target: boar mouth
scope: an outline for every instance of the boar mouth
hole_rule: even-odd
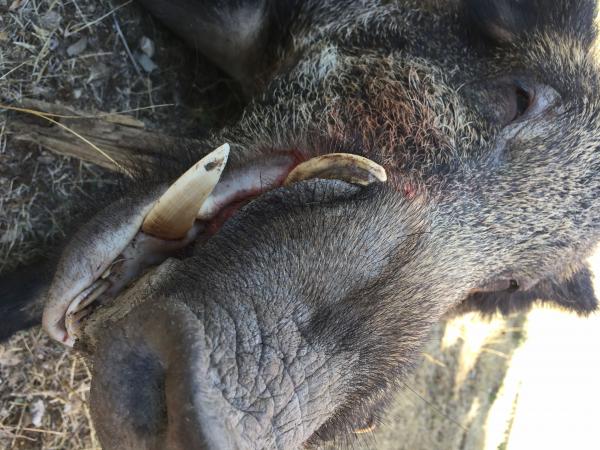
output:
[[[385,169],[375,162],[358,155],[342,153],[330,153],[299,162],[289,153],[273,155],[265,161],[248,164],[223,175],[229,153],[229,145],[225,144],[201,159],[164,191],[145,203],[121,229],[114,233],[118,238],[109,239],[108,251],[103,247],[99,257],[92,256],[82,270],[81,252],[65,252],[48,293],[47,305],[44,311],[43,326],[50,336],[68,346],[73,346],[80,333],[84,321],[97,308],[114,300],[122,290],[137,280],[148,269],[161,263],[167,258],[183,254],[191,245],[210,238],[239,208],[268,191],[311,179],[335,179],[361,186],[388,180]]]

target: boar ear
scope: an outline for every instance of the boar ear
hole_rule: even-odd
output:
[[[527,30],[533,29],[536,26],[537,18],[535,13],[534,2],[522,2],[514,0],[466,0],[467,15],[472,26],[494,42],[499,43],[510,43],[514,41],[523,33]]]
[[[495,43],[504,44],[515,42],[518,38],[534,31],[546,31],[557,32],[573,38],[587,46],[593,42],[596,33],[594,23],[597,5],[595,0],[465,0],[466,13],[471,26]]]
[[[548,278],[540,281],[535,286],[528,290],[485,292],[480,292],[472,294],[459,306],[456,312],[460,313],[472,311],[479,311],[486,315],[490,315],[499,312],[503,314],[529,309],[536,301],[552,304],[561,308],[581,314],[586,314],[596,311],[599,305],[598,299],[594,289],[592,273],[588,266],[585,266],[564,279]]]
[[[297,6],[297,0],[141,0],[141,3],[161,21],[182,38],[192,47],[198,50],[228,74],[247,87],[259,82],[267,70],[272,67],[272,61],[289,32],[287,25]]]

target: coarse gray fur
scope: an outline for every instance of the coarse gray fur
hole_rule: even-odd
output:
[[[304,158],[337,151],[362,154],[385,166],[390,182],[362,189],[332,181],[311,181],[267,193],[240,211],[214,236],[188,257],[166,263],[92,317],[80,344],[95,362],[90,406],[104,448],[297,448],[332,441],[350,443],[355,431],[371,422],[412,363],[431,326],[447,315],[475,308],[487,313],[525,308],[538,298],[584,314],[598,307],[585,261],[600,236],[599,80],[596,53],[595,0],[336,1],[183,1],[143,0],[145,6],[245,86],[252,99],[238,123],[199,143],[200,151],[176,153],[169,165],[144,176],[139,186],[160,183],[184,171],[192,161],[226,141],[232,143],[231,167],[235,168],[274,153],[292,151]],[[78,236],[81,245],[95,236]]]

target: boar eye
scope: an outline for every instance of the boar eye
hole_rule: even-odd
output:
[[[513,85],[510,96],[507,118],[513,118],[505,123],[509,125],[513,123],[532,119],[546,112],[559,104],[561,99],[560,95],[552,88],[546,85],[522,83],[517,81]]]
[[[507,112],[507,125],[512,123],[528,115],[529,112],[534,102],[534,92],[526,87],[516,82],[511,89],[509,103],[509,109]]]
[[[512,123],[525,115],[531,106],[533,102],[533,94],[524,88],[517,85],[515,88],[515,111],[514,116],[511,121]]]

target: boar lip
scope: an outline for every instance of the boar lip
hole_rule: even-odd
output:
[[[65,326],[69,338],[77,335],[77,324],[81,322],[85,316],[89,315],[97,304],[97,301],[110,289],[111,283],[105,279],[103,278],[96,281],[73,300],[71,301],[65,314]]]
[[[346,154],[328,154],[313,158],[318,164],[311,160],[300,162],[290,153],[272,155],[271,166],[251,163],[223,177],[198,211],[196,222],[200,227],[194,226],[195,232],[191,232],[183,239],[174,241],[146,236],[149,238],[164,241],[167,248],[172,244],[179,250],[216,233],[220,228],[238,209],[267,192],[285,185],[314,178],[332,179],[339,178],[347,182],[364,186],[373,182],[384,182],[386,178],[384,169],[375,163],[359,156]],[[92,283],[83,289],[68,302],[62,317],[62,324],[55,325],[63,332],[62,343],[72,347],[81,327],[80,323],[85,319],[107,299],[116,298],[120,290],[139,279],[143,272],[136,273],[128,282],[117,289],[113,286],[119,282],[111,278],[114,274],[105,270],[98,276],[94,276]],[[120,259],[127,260],[126,252],[143,232],[141,228],[134,237],[108,266],[110,268]],[[290,178],[296,168],[305,169],[307,166],[309,171],[304,170],[298,179]],[[172,250],[167,250],[164,254],[163,260],[172,255]],[[336,172],[335,167],[336,160],[343,168]],[[263,178],[264,168],[270,170],[269,176]],[[326,167],[320,171],[319,161],[324,161]],[[365,166],[376,167],[371,174]],[[56,337],[56,330],[52,329],[51,336]],[[353,162],[360,161],[357,166],[353,166]],[[244,181],[239,184],[235,179]]]

